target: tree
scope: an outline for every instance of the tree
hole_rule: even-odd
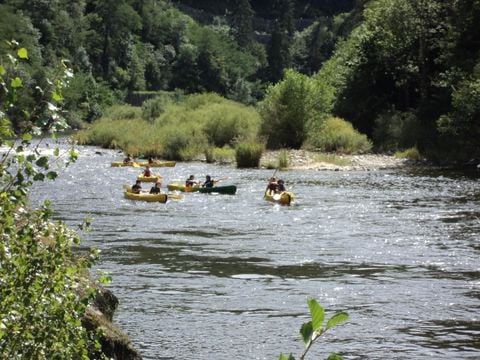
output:
[[[240,47],[245,48],[252,40],[253,29],[252,22],[254,12],[252,8],[249,0],[241,0],[239,1],[233,1],[232,20],[232,31],[235,38]]]
[[[331,91],[327,87],[314,82],[308,77],[293,70],[286,70],[283,81],[271,86],[267,90],[265,98],[259,105],[259,111],[263,119],[261,134],[267,138],[267,147],[273,149],[282,147],[299,148],[303,145],[310,131],[317,131],[321,124],[324,117],[330,112],[332,101]]]
[[[273,27],[272,34],[268,49],[269,79],[274,82],[281,79],[284,69],[289,68],[291,64],[291,60],[290,47],[294,28],[293,25],[293,2],[290,0],[275,0],[272,11],[273,17]]]

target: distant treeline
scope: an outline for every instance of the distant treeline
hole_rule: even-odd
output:
[[[59,59],[68,59],[75,73],[64,96],[69,124],[77,128],[102,116],[105,106],[131,99],[140,100],[138,93],[168,92],[182,94],[213,92],[231,100],[257,106],[262,118],[263,135],[271,145],[293,147],[316,144],[325,119],[331,117],[343,118],[372,140],[375,149],[385,151],[415,147],[423,154],[433,159],[466,161],[480,157],[480,68],[479,64],[480,36],[480,0],[460,0],[453,2],[438,0],[381,0],[307,1],[279,0],[257,1],[125,0],[60,0],[55,2],[8,0],[0,2],[0,39],[14,39],[29,50],[29,61],[24,70],[28,77],[25,85],[31,87],[31,94],[24,101],[36,101],[35,85],[42,83]],[[22,127],[22,113],[8,114],[17,129]],[[0,43],[0,54],[3,59],[8,47]],[[274,138],[285,139],[275,143]]]

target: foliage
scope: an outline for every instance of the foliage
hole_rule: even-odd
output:
[[[143,154],[175,160],[192,160],[200,154],[207,152],[210,147],[222,148],[226,146],[233,146],[237,141],[257,138],[260,121],[258,113],[252,108],[223,98],[213,93],[187,95],[177,100],[166,101],[161,114],[153,120],[149,117],[152,113],[152,107],[156,107],[157,101],[163,101],[152,99],[144,108],[142,115],[148,117],[149,121],[142,120],[138,115],[139,111],[129,107],[121,107],[124,117],[119,119],[115,114],[122,114],[117,106],[110,109],[101,120],[94,123],[90,128],[78,133],[74,138],[82,144],[94,144],[109,148],[121,148],[126,152],[134,155]]]
[[[412,147],[403,151],[399,151],[395,152],[395,156],[399,158],[404,158],[412,160],[418,160],[422,159],[422,157],[420,153],[416,147]]]
[[[389,110],[380,114],[375,120],[375,125],[372,136],[375,143],[376,148],[382,151],[390,150],[403,149],[413,146],[421,140],[417,137],[420,133],[418,127],[418,120],[416,114],[411,111],[402,112],[393,110]]]
[[[311,128],[311,132],[320,125],[326,115],[330,112],[332,98],[330,89],[324,86],[319,82],[314,82],[306,76],[292,70],[286,70],[283,81],[275,85],[269,87],[265,98],[259,105],[259,111],[263,119],[261,134],[267,138],[267,147],[273,149],[286,147],[295,148],[300,148],[306,139]]]
[[[78,236],[61,224],[54,224],[48,221],[51,211],[46,203],[44,207],[36,211],[30,211],[12,202],[5,191],[0,199],[2,212],[1,220],[2,238],[0,250],[0,276],[2,283],[0,290],[0,353],[9,358],[88,358],[88,354],[100,351],[100,344],[81,325],[81,320],[89,301],[94,296],[95,290],[86,283],[85,277],[95,258],[94,252],[82,258],[73,252],[72,245],[79,242]]]
[[[472,78],[461,82],[452,95],[452,111],[440,117],[437,122],[439,130],[442,136],[443,148],[447,150],[449,158],[466,162],[471,159],[480,159],[480,85],[480,63],[479,63]],[[450,151],[453,147],[454,152]]]
[[[319,149],[326,152],[351,153],[363,153],[369,151],[373,147],[371,143],[365,135],[360,133],[354,129],[351,123],[339,118],[331,117],[324,122],[318,133],[315,134],[311,134],[307,142],[307,146]]]
[[[141,107],[142,112],[141,116],[145,121],[153,122],[157,118],[164,112],[167,105],[173,102],[172,96],[166,95],[167,94],[162,94],[151,99],[144,101]]]
[[[282,169],[287,169],[289,166],[290,160],[288,151],[284,149],[281,149],[279,153],[277,158],[277,162],[278,164],[277,168]]]
[[[480,3],[476,1],[460,1],[448,4],[442,1],[387,0],[368,2],[364,14],[364,20],[337,48],[332,58],[327,61],[316,77],[332,85],[335,89],[336,99],[333,113],[351,121],[358,130],[372,137],[380,148],[417,146],[422,153],[436,153],[464,158],[479,142],[474,140],[475,135],[465,142],[462,134],[448,130],[450,119],[454,118],[459,98],[468,98],[467,91],[458,92],[469,79],[473,72],[479,48],[480,36],[475,29],[480,15]],[[475,122],[469,113],[467,117],[470,126]]]
[[[207,147],[205,150],[205,157],[207,163],[212,163],[216,162],[225,164],[233,162],[235,158],[235,150],[231,147],[227,145],[221,148],[217,147]]]
[[[50,156],[38,150],[44,138],[42,134],[50,132],[55,136],[57,131],[67,126],[62,116],[63,90],[71,76],[71,71],[63,61],[54,76],[46,81],[44,88],[37,88],[36,103],[23,102],[23,94],[29,92],[22,77],[22,62],[28,61],[29,52],[14,41],[9,43],[12,50],[0,68],[0,144],[7,149],[2,155],[0,162],[0,276],[0,353],[6,358],[88,358],[90,354],[101,354],[98,333],[88,332],[80,323],[94,291],[86,281],[87,272],[96,256],[95,250],[81,258],[74,255],[73,248],[80,239],[61,223],[51,223],[52,211],[47,200],[41,209],[32,210],[27,207],[27,193],[33,182],[56,178],[57,174],[51,167],[56,162],[73,162],[78,154],[72,149],[63,155],[57,147]],[[11,127],[11,117],[22,113],[22,132],[20,140],[14,141],[15,135]],[[33,140],[33,134],[41,137]]]
[[[258,168],[260,164],[260,160],[264,150],[264,144],[253,141],[243,141],[237,143],[235,147],[235,157],[238,168]]]
[[[302,339],[306,347],[305,351],[303,353],[298,359],[303,360],[310,349],[314,342],[328,330],[346,321],[349,317],[346,312],[340,312],[336,313],[325,323],[325,312],[322,306],[313,298],[306,299],[310,310],[311,320],[301,325],[300,334]],[[281,352],[279,360],[295,360],[292,354],[286,355]],[[334,354],[330,354],[328,358],[330,360],[342,360],[341,356]]]

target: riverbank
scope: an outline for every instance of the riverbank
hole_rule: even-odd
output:
[[[300,170],[325,170],[342,171],[363,170],[370,171],[384,169],[394,169],[413,165],[417,162],[408,159],[400,158],[391,155],[379,154],[345,155],[332,155],[303,150],[288,150],[288,157],[289,169]],[[266,151],[261,158],[261,167],[275,167],[283,150],[276,151]]]

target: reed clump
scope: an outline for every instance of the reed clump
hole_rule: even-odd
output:
[[[258,168],[260,165],[260,160],[265,149],[265,144],[254,141],[245,141],[237,143],[235,150],[235,156],[238,169],[239,168]]]

